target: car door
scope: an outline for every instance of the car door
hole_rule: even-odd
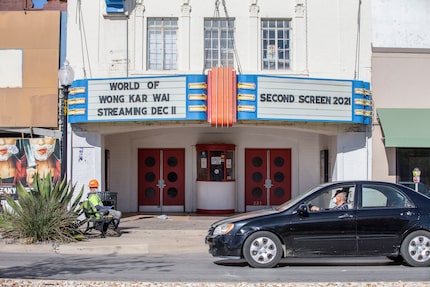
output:
[[[333,255],[355,255],[357,252],[356,229],[354,201],[355,189],[354,185],[338,186],[326,188],[308,199],[305,203],[307,207],[318,205],[322,210],[315,212],[309,211],[304,214],[293,214],[287,237],[287,250],[293,252],[293,256]],[[348,204],[349,208],[345,210],[333,210],[333,204],[332,200],[339,188],[348,191]]]
[[[417,209],[404,193],[392,186],[383,184],[373,183],[364,183],[359,192],[359,202],[357,210],[357,229],[358,249],[359,255],[364,255],[391,254],[400,243],[401,237],[404,232],[416,223],[419,215]]]

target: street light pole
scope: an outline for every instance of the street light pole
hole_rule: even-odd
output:
[[[69,89],[74,79],[74,72],[68,61],[66,60],[63,65],[58,72],[58,77],[61,88],[61,92],[62,96],[60,111],[61,125],[61,131],[62,135],[61,142],[61,170],[62,180],[67,179],[67,152],[68,116],[68,101]]]

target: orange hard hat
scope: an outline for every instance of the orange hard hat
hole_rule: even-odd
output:
[[[95,179],[91,179],[89,182],[88,186],[91,188],[97,188],[99,185],[98,181]]]

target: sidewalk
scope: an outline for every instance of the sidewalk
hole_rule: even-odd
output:
[[[45,253],[50,252],[62,254],[124,255],[131,254],[135,255],[152,254],[162,254],[166,253],[173,254],[207,252],[207,247],[205,246],[204,239],[209,228],[212,223],[224,217],[222,216],[206,216],[193,214],[179,215],[160,215],[128,214],[123,217],[120,224],[120,228],[122,232],[121,237],[116,237],[107,235],[104,239],[99,237],[100,233],[94,230],[89,236],[88,240],[62,244],[27,244],[0,238],[0,252],[4,252]]]

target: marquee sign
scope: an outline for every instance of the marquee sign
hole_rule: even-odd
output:
[[[371,109],[371,101],[370,97],[369,84],[361,81],[316,79],[306,78],[242,75],[238,75],[238,120],[280,120],[303,121],[334,122],[347,122],[370,123]]]
[[[295,121],[356,123],[371,124],[372,106],[370,88],[370,83],[354,80],[318,79],[280,76],[248,75],[242,74],[233,79],[233,92],[237,92],[235,100],[228,100],[226,92],[219,83],[209,81],[207,75],[187,75],[152,77],[76,80],[70,90],[68,105],[69,123],[137,121],[192,120],[209,121],[214,112],[227,109],[235,111],[237,121]],[[217,105],[210,105],[208,97],[209,86],[213,86],[210,91],[220,91],[214,100]]]
[[[201,96],[206,94],[204,85],[198,85],[206,82],[205,76],[199,75],[182,76],[150,77],[115,79],[93,79],[76,81],[70,91],[69,102],[69,122],[100,122],[164,120],[206,119],[206,109],[201,109],[202,104],[205,105],[206,98]],[[195,96],[196,90],[200,97]]]

